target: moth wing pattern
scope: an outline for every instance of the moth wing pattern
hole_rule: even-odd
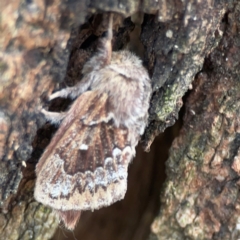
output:
[[[135,154],[135,146],[131,146],[131,142],[129,139],[129,129],[123,126],[115,126],[109,106],[109,99],[107,94],[102,93],[100,94],[96,91],[87,91],[77,98],[70,109],[66,117],[61,124],[59,129],[44,152],[36,168],[37,177],[35,191],[35,199],[47,205],[60,212],[64,212],[86,210],[92,210],[107,206],[123,198],[127,188],[127,172],[128,166]]]

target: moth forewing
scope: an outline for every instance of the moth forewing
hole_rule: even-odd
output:
[[[98,95],[96,91],[90,91],[82,94],[75,102],[69,111],[69,113],[63,121],[54,137],[41,158],[36,169],[37,177],[35,193],[35,197],[38,201],[43,202],[54,208],[64,210],[71,210],[75,204],[74,209],[79,210],[98,209],[102,204],[108,205],[112,203],[115,196],[110,196],[106,203],[97,203],[95,199],[97,192],[100,187],[107,188],[113,181],[115,186],[118,180],[118,173],[121,173],[118,168],[122,169],[123,165],[127,169],[128,164],[131,159],[126,154],[133,151],[125,144],[129,144],[127,128],[123,127],[118,128],[114,126],[114,122],[108,116],[106,112],[106,98],[107,94]],[[91,114],[89,111],[97,100],[97,107],[92,109]],[[95,110],[103,116],[101,118],[95,114]],[[76,198],[78,203],[74,204]],[[114,193],[117,194],[117,188]],[[125,178],[121,177],[119,180]]]
[[[102,49],[88,61],[83,69],[84,81],[73,87],[64,89],[54,94],[50,99],[57,97],[77,97],[68,112],[59,114],[43,111],[47,119],[56,122],[64,118],[57,132],[46,149],[38,163],[36,169],[37,180],[34,195],[36,200],[54,209],[67,228],[73,229],[79,219],[81,210],[92,210],[107,206],[124,198],[127,188],[127,174],[128,166],[135,154],[135,147],[147,123],[148,111],[151,88],[149,76],[138,57],[127,51],[111,52],[111,27],[107,38],[102,40]],[[89,87],[92,91],[86,91]]]

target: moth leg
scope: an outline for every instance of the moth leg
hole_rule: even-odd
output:
[[[60,113],[56,112],[52,112],[46,111],[44,108],[43,110],[42,108],[41,113],[44,114],[45,118],[53,124],[58,124],[66,117],[67,113],[68,112],[62,112]]]
[[[100,69],[107,64],[111,63],[112,49],[112,42],[111,44],[113,33],[112,35],[113,19],[113,15],[114,14],[110,13],[109,18],[109,23],[107,37],[105,38],[101,41],[101,45],[99,50],[99,54],[98,54],[89,61],[89,64],[94,66],[94,70]],[[86,77],[85,77],[76,85],[72,87],[68,87],[52,94],[49,98],[50,101],[56,98],[60,97],[65,98],[69,98],[73,99],[77,97],[87,90],[91,85],[93,79]],[[88,64],[86,64],[84,68],[86,68],[87,71],[88,67]],[[91,66],[90,69],[92,68]]]
[[[87,79],[88,78],[83,78],[79,83],[72,87],[68,87],[59,91],[56,92],[50,95],[49,99],[50,101],[56,98],[60,97],[65,98],[69,98],[73,99],[77,97],[87,90],[90,86],[91,84],[91,80]]]

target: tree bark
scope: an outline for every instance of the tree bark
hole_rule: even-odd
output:
[[[49,239],[53,236],[58,224],[51,210],[34,201],[33,196],[35,177],[34,169],[37,162],[56,129],[45,121],[39,110],[42,106],[47,107],[46,97],[54,90],[73,85],[80,81],[82,67],[91,54],[96,50],[98,39],[106,29],[104,12],[115,11],[113,49],[117,50],[122,48],[137,49],[152,79],[153,92],[150,109],[149,125],[142,139],[145,150],[149,150],[151,144],[157,135],[175,123],[184,101],[182,99],[187,92],[182,129],[172,146],[167,164],[167,177],[161,197],[160,213],[152,225],[151,239],[238,239],[238,177],[240,172],[238,165],[238,135],[239,89],[238,85],[239,53],[239,14],[240,4],[236,1],[223,0],[219,1],[201,0],[118,1],[45,1],[34,1],[1,1],[0,6],[0,124],[0,232],[1,239]],[[139,152],[138,157],[130,167],[128,192],[125,200],[108,208],[93,213],[84,213],[77,231],[83,239],[146,239],[149,233],[149,227],[159,206],[160,185],[164,175],[161,170],[163,161],[167,156],[166,151],[171,143],[169,135],[173,130],[168,130],[153,146],[149,155]],[[52,103],[48,109],[55,111],[64,110],[70,103],[59,99]],[[136,12],[146,13],[142,19]]]
[[[161,210],[159,215],[153,223],[152,228],[158,239],[240,239],[239,218],[240,210],[239,186],[240,162],[239,153],[240,141],[239,134],[240,130],[239,113],[240,106],[239,69],[240,50],[239,39],[240,35],[238,30],[240,25],[239,18],[240,2],[228,7],[228,9],[218,31],[222,31],[222,37],[217,47],[206,57],[202,71],[197,75],[193,84],[193,88],[186,100],[183,124],[179,137],[173,142],[167,163],[167,178],[161,198]]]

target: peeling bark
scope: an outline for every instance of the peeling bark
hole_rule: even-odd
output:
[[[39,112],[39,108],[48,104],[46,98],[50,93],[67,85],[72,86],[81,79],[81,70],[83,65],[96,48],[98,39],[106,29],[103,12],[112,11],[121,14],[114,19],[114,51],[123,48],[136,49],[136,45],[129,43],[129,38],[138,37],[141,31],[141,41],[137,48],[151,76],[154,90],[151,103],[149,125],[143,138],[144,147],[147,151],[155,137],[169,126],[173,125],[178,117],[179,111],[183,103],[182,98],[191,86],[193,79],[204,65],[204,69],[194,82],[194,89],[187,99],[183,130],[172,146],[168,166],[168,178],[162,200],[161,214],[153,225],[154,234],[153,238],[166,236],[174,240],[176,236],[195,239],[210,239],[219,237],[221,233],[227,234],[225,228],[229,227],[227,236],[233,236],[236,232],[233,227],[237,222],[237,180],[239,170],[237,158],[238,146],[237,130],[238,104],[238,39],[239,22],[237,15],[239,8],[236,1],[223,0],[219,1],[204,0],[198,1],[163,0],[155,1],[62,1],[58,0],[48,1],[4,1],[0,3],[0,155],[0,230],[2,239],[50,239],[58,224],[50,210],[35,202],[32,196],[35,176],[34,171],[35,165],[51,138],[56,128],[47,124]],[[157,154],[148,164],[143,160],[140,175],[145,175],[141,180],[136,172],[133,178],[134,187],[128,187],[133,192],[137,184],[142,183],[146,191],[155,186],[153,198],[149,198],[139,190],[138,198],[130,197],[122,206],[133,206],[142,193],[145,198],[132,213],[132,224],[127,230],[136,234],[120,234],[118,239],[143,239],[156,210],[159,190],[159,178],[159,158]],[[49,110],[64,110],[70,102],[58,99],[50,105]],[[128,17],[140,11],[145,12],[144,18],[130,20]],[[230,225],[226,225],[223,216],[233,216]],[[96,239],[98,232],[96,227],[95,236],[83,239]],[[228,22],[221,21],[226,13]],[[211,221],[211,230],[206,221]],[[108,210],[103,210],[102,216],[106,214]],[[194,236],[193,229],[199,230]],[[216,210],[215,205],[224,211]],[[172,195],[175,190],[180,193]],[[171,229],[168,220],[173,224]],[[123,225],[122,230],[129,226]],[[112,231],[112,237],[117,232]],[[198,228],[192,223],[199,224]],[[224,152],[230,154],[225,157]]]

